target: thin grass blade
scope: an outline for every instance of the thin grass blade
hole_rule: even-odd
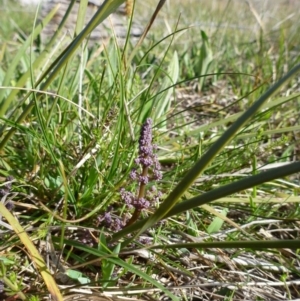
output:
[[[57,285],[49,270],[48,269],[46,264],[38,251],[25,231],[19,223],[14,217],[8,210],[2,202],[0,202],[0,212],[3,217],[5,217],[8,222],[12,227],[15,232],[19,237],[21,241],[27,249],[32,261],[35,263],[36,267],[40,273],[44,280],[49,292],[54,300],[59,301],[63,301],[63,298]]]
[[[169,215],[169,213],[183,194],[193,183],[210,163],[214,158],[234,136],[242,126],[254,116],[262,106],[281,86],[287,82],[300,71],[300,65],[296,65],[293,69],[288,72],[285,76],[267,90],[248,110],[237,119],[235,123],[230,126],[225,132],[190,170],[187,174],[177,185],[174,189],[168,196],[158,209],[145,223],[136,234],[136,237],[152,226],[156,223]],[[247,181],[251,182],[252,177]],[[227,195],[226,190],[222,191]],[[226,195],[220,195],[221,198]],[[234,189],[238,189],[237,185]],[[261,177],[264,178],[262,173]],[[182,211],[188,210],[186,209]]]

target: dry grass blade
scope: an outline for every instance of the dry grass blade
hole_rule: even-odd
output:
[[[66,296],[64,299],[64,301],[114,301],[114,299],[106,297],[91,295],[85,295],[77,294],[79,295],[74,295]]]
[[[148,24],[140,38],[137,44],[137,46],[140,46],[145,38],[147,34],[151,28],[153,24],[154,20],[155,20],[159,12],[163,6],[165,4],[166,0],[160,0],[150,20]]]
[[[143,301],[142,299],[122,298],[123,299],[116,297],[111,297],[101,296],[97,294],[93,294],[89,295],[85,294],[71,294],[73,295],[66,296],[64,297],[64,301],[122,301],[120,300],[127,301]]]
[[[22,242],[27,249],[32,261],[36,266],[44,280],[49,292],[52,296],[52,300],[57,301],[63,301],[63,298],[57,285],[49,270],[48,269],[46,264],[38,251],[28,236],[26,232],[15,218],[9,211],[1,201],[0,204],[0,212],[2,216],[4,216],[15,232],[19,237]]]

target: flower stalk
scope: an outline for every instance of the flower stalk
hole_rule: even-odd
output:
[[[129,175],[130,179],[138,184],[138,190],[134,193],[124,188],[124,187],[120,189],[121,200],[126,204],[129,209],[134,208],[134,211],[130,219],[125,218],[121,219],[118,217],[112,217],[111,212],[112,208],[110,208],[103,214],[97,217],[97,224],[102,224],[109,229],[115,232],[117,232],[124,228],[129,226],[136,222],[140,216],[143,209],[147,209],[150,205],[159,200],[161,196],[161,192],[153,185],[149,187],[149,182],[157,181],[161,179],[162,175],[160,170],[161,166],[156,155],[155,156],[156,145],[152,144],[152,118],[147,118],[141,129],[139,141],[139,149],[138,156],[135,160],[135,167],[130,171]]]
[[[153,194],[149,193],[147,196],[147,185],[151,179],[155,181],[160,180],[162,176],[160,171],[161,167],[157,157],[154,153],[156,146],[152,142],[152,118],[147,118],[141,129],[140,137],[139,142],[139,155],[135,161],[136,165],[140,167],[141,172],[138,172],[137,168],[134,168],[130,173],[130,178],[135,181],[137,181],[139,186],[138,191],[136,197],[133,193],[126,191],[123,187],[120,192],[121,197],[129,207],[134,207],[135,210],[131,218],[126,223],[125,227],[132,225],[139,217],[143,209],[147,209],[150,205],[150,201],[153,201]],[[156,197],[159,197],[159,191],[156,195]]]

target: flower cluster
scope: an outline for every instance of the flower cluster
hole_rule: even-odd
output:
[[[131,192],[127,191],[123,187],[120,191],[121,198],[127,205],[130,208],[134,207],[136,210],[140,211],[143,209],[147,209],[150,205],[151,201],[161,195],[158,191],[157,195],[153,194],[153,190],[146,194],[146,185],[152,180],[156,181],[162,178],[161,170],[160,172],[161,167],[157,157],[154,153],[157,147],[152,142],[152,119],[148,118],[142,126],[139,141],[139,151],[138,156],[135,160],[135,164],[141,167],[139,168],[133,168],[130,173],[130,178],[138,183],[139,189],[137,195]]]
[[[153,177],[154,180],[161,180],[162,176],[161,171],[160,173],[161,166],[156,155],[154,154],[154,150],[156,150],[157,146],[153,144],[152,143],[152,119],[148,118],[142,127],[139,142],[139,155],[135,162],[137,165],[141,165],[143,169],[148,167],[152,167]],[[139,181],[143,181],[142,175],[140,173],[139,177],[140,175]]]
[[[147,118],[141,129],[139,141],[139,149],[138,156],[135,160],[136,165],[131,171],[129,175],[130,179],[137,182],[138,186],[138,191],[134,193],[123,188],[120,189],[120,194],[121,198],[127,206],[129,208],[134,208],[135,210],[130,220],[127,222],[125,218],[122,223],[120,220],[112,219],[109,211],[100,217],[98,218],[100,223],[111,229],[116,231],[135,222],[143,209],[147,209],[152,204],[160,199],[161,194],[153,185],[146,190],[148,184],[152,181],[156,181],[162,179],[161,166],[156,155],[154,153],[157,148],[152,142],[152,118]]]
[[[112,230],[113,232],[117,232],[121,230],[125,225],[123,221],[119,218],[117,217],[113,218],[110,212],[111,208],[109,210],[102,215],[98,216],[97,221],[98,224],[102,224],[104,226],[108,229]]]

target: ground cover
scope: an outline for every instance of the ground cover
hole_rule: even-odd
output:
[[[39,26],[34,33],[35,12],[31,9],[20,17],[20,6],[2,0],[0,47],[0,123],[1,231],[0,261],[1,299],[6,300],[115,300],[122,298],[133,300],[296,300],[299,295],[300,280],[299,273],[299,75],[299,3],[290,1],[231,1],[174,1],[165,3],[144,41],[138,47],[129,41],[122,50],[113,39],[106,47],[87,48],[80,34],[72,44],[65,38],[58,38],[48,47],[38,41]],[[145,26],[156,6],[157,1],[137,2],[135,18]],[[111,0],[107,2],[102,12],[123,1]],[[96,16],[100,22],[104,16],[101,12]]]

